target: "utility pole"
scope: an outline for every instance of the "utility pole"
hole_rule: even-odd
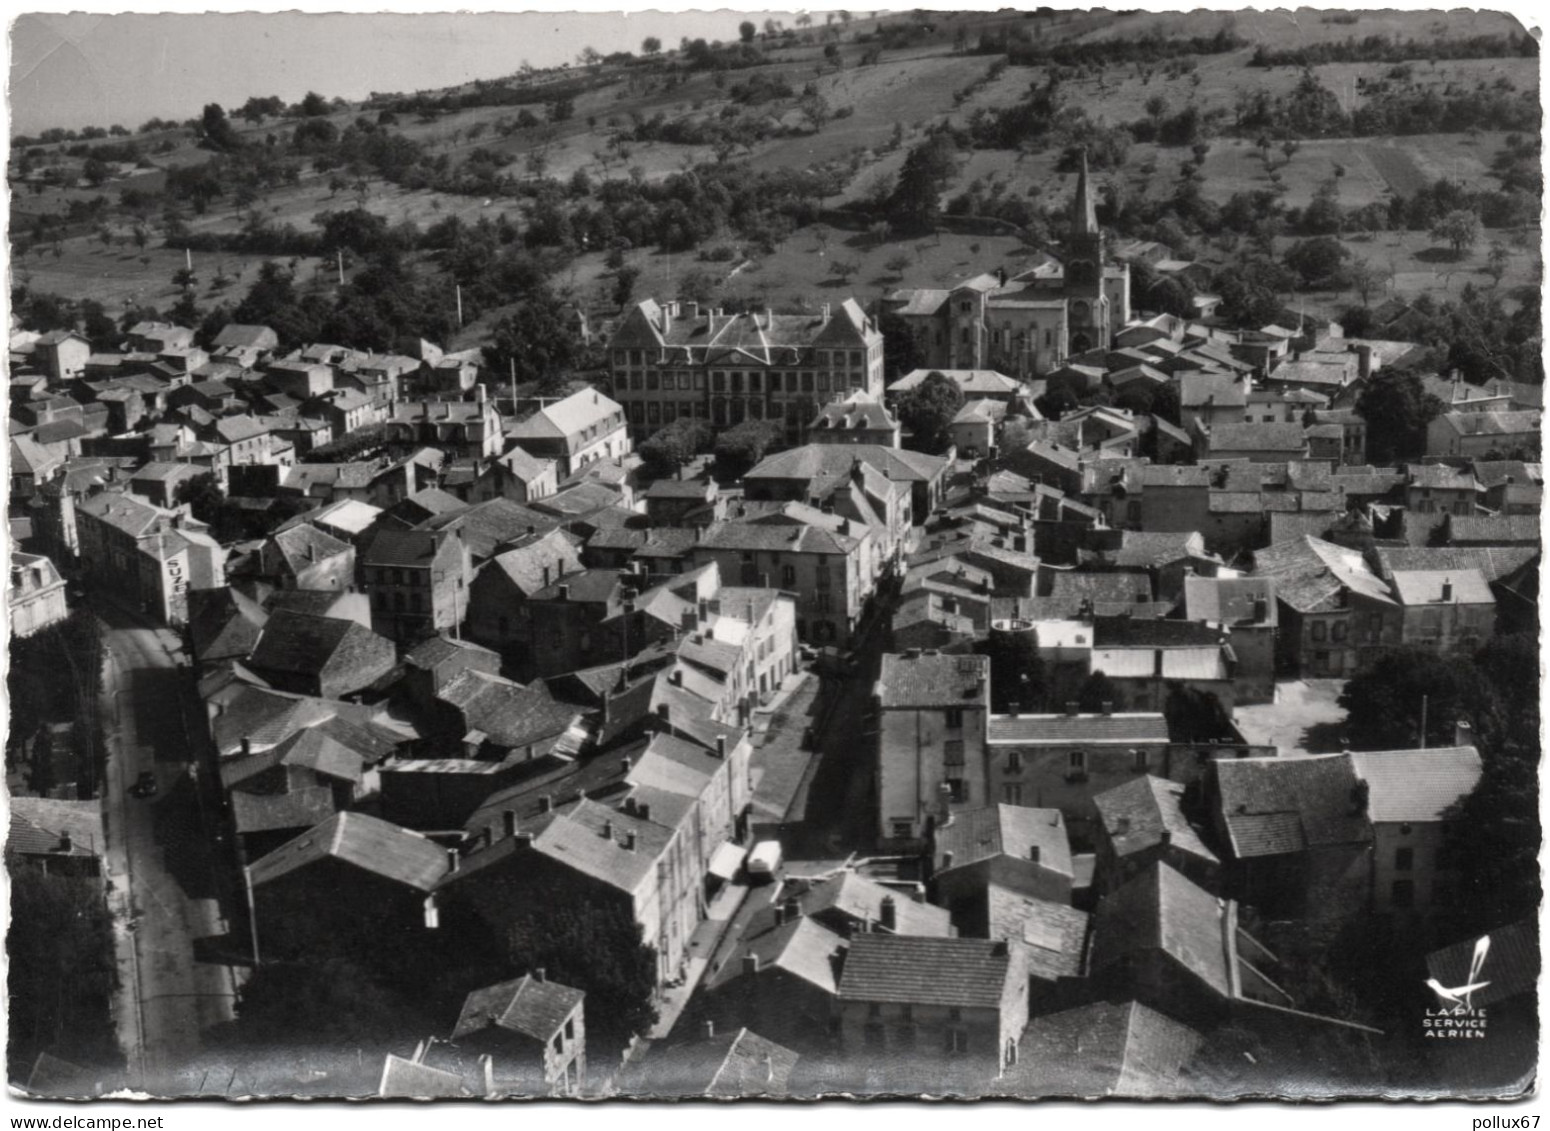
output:
[[[460,285],[455,285],[456,295],[457,313],[458,325],[460,328],[464,325],[463,306],[461,296],[461,289]]]
[[[344,275],[342,259],[342,248],[336,250],[338,279],[339,286],[342,288],[344,284]]]
[[[191,249],[185,246],[185,262],[186,268],[189,273],[192,273]]]
[[[1419,748],[1424,750],[1427,745],[1427,726],[1428,704],[1428,696],[1423,694],[1421,702],[1421,710],[1420,719],[1421,719]]]

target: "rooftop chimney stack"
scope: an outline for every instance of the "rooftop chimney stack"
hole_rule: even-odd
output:
[[[1073,699],[1066,701],[1066,715],[1069,717],[1076,717],[1079,713],[1079,703]]]
[[[1453,587],[1450,579],[1445,579],[1441,588],[1441,602],[1448,603],[1453,600]]]
[[[449,848],[446,850],[447,856],[447,869],[449,873],[455,873],[459,871],[460,865],[460,857],[456,848]]]
[[[1109,716],[1113,714],[1113,701],[1102,701],[1101,706],[1101,713],[1106,716]]]
[[[600,836],[605,839],[612,839],[614,834],[614,826],[611,818],[604,820],[600,832]]]
[[[503,825],[505,837],[510,838],[515,837],[518,827],[517,814],[515,810],[508,809],[503,811]]]
[[[889,932],[896,931],[897,919],[896,903],[892,896],[885,896],[881,902],[879,914],[879,924],[881,928]]]
[[[545,967],[540,966],[533,969],[532,974],[533,980],[539,983],[545,983],[547,980],[547,973]]]

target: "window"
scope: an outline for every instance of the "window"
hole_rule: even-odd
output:
[[[744,390],[744,374],[739,371],[733,371],[730,375],[730,392],[735,393],[742,393]]]
[[[1072,771],[1078,772],[1085,771],[1086,767],[1085,751],[1081,750],[1072,750],[1068,756],[1068,768]]]
[[[1145,772],[1148,768],[1148,760],[1147,751],[1140,749],[1132,750],[1133,762],[1133,767],[1136,772]]]
[[[714,371],[711,376],[711,387],[714,392],[724,392],[726,389],[726,376],[724,371]]]
[[[1312,621],[1311,630],[1311,637],[1314,642],[1322,642],[1326,640],[1327,636],[1327,624],[1321,620]]]
[[[653,370],[646,373],[646,391],[654,391],[658,389],[660,381],[659,374]]]
[[[1338,621],[1332,624],[1331,635],[1333,640],[1338,642],[1346,640],[1348,626],[1344,621]]]
[[[913,822],[906,819],[893,819],[891,823],[891,836],[896,839],[911,839],[913,835]]]
[[[881,1005],[877,1003],[872,1003],[868,1005],[868,1015],[869,1019],[879,1019],[882,1014]]]
[[[817,611],[821,613],[828,613],[832,611],[832,601],[831,594],[827,592],[820,592],[816,596]]]
[[[969,793],[967,783],[964,779],[948,778],[945,783],[948,787],[950,801],[954,803],[966,803],[969,799]]]
[[[563,1034],[557,1033],[552,1041],[554,1052],[558,1055],[563,1053]]]
[[[851,367],[861,367],[864,363],[862,351],[853,350],[850,353],[850,361],[849,363]]]
[[[804,392],[814,392],[814,374],[810,371],[801,373],[801,387]]]
[[[964,741],[960,740],[946,740],[944,744],[944,762],[947,767],[961,769],[965,763]]]
[[[780,392],[783,388],[783,375],[777,372],[768,374],[768,387],[771,392]]]
[[[567,1041],[574,1040],[575,1035],[574,1018],[568,1018],[565,1023],[564,1028],[564,1036]]]
[[[1002,787],[1002,800],[1003,804],[1022,805],[1022,783],[1005,783]]]
[[[1406,846],[1397,848],[1395,852],[1394,866],[1397,871],[1412,871],[1414,866],[1414,848]]]
[[[964,712],[962,708],[947,708],[944,712],[944,725],[949,729],[962,729],[964,721]]]
[[[1397,909],[1408,909],[1414,907],[1415,897],[1414,881],[1406,879],[1393,881],[1391,892],[1391,904]]]
[[[782,585],[787,588],[793,588],[796,583],[796,571],[793,565],[787,564],[782,567]]]
[[[1006,768],[1006,772],[1015,774],[1021,772],[1023,768],[1022,752],[1017,750],[1012,750],[1007,753]]]

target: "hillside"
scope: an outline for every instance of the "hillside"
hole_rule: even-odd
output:
[[[1492,13],[1293,13],[917,13],[757,31],[751,43],[705,44],[428,92],[250,114],[230,106],[219,145],[200,119],[98,138],[18,139],[10,170],[17,281],[30,290],[101,302],[110,316],[182,302],[184,315],[239,300],[265,260],[279,257],[303,289],[328,299],[363,266],[375,244],[321,223],[328,213],[365,212],[440,290],[463,281],[469,322],[456,341],[476,343],[521,297],[475,286],[431,232],[497,225],[503,255],[530,252],[559,296],[606,322],[623,296],[687,294],[732,305],[812,306],[849,292],[869,301],[897,285],[933,285],[1005,264],[1058,237],[1074,144],[1094,146],[1097,183],[1113,203],[1107,222],[1117,234],[1158,239],[1207,264],[1228,264],[1251,236],[1281,255],[1316,202],[1335,204],[1341,236],[1386,272],[1385,290],[1399,297],[1457,296],[1466,284],[1512,290],[1538,281],[1537,183],[1518,137],[1538,135],[1538,61],[1511,18]],[[909,153],[933,137],[949,138],[953,152],[934,182],[938,205],[954,220],[920,231],[890,220],[884,204]],[[1473,255],[1441,263],[1428,217],[1444,204],[1411,206],[1441,181],[1452,182],[1488,224]],[[1354,290],[1321,288],[1301,296],[1312,308],[1333,311],[1354,301]],[[192,292],[173,280],[189,246],[197,269]],[[1241,222],[1221,218],[1253,199],[1256,215]]]

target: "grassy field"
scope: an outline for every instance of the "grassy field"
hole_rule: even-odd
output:
[[[1079,37],[1080,41],[1138,37],[1152,33],[1173,37],[1211,36],[1224,26],[1248,41],[1280,49],[1302,45],[1379,35],[1400,39],[1423,39],[1523,32],[1523,24],[1502,12],[1461,10],[1446,11],[1352,10],[1335,13],[1311,8],[1281,9],[1268,10],[1163,12],[1133,14]],[[1337,22],[1328,17],[1339,14],[1340,20],[1355,15],[1354,23]]]
[[[609,141],[640,117],[715,115],[728,104],[729,87],[756,74],[784,79],[798,93],[809,81],[834,109],[849,111],[817,132],[752,144],[736,156],[761,169],[849,166],[856,171],[830,205],[856,199],[893,180],[909,146],[944,120],[963,125],[976,109],[1011,105],[1048,76],[1043,68],[1012,66],[959,102],[958,94],[986,77],[994,57],[952,54],[951,44],[960,26],[976,42],[981,31],[999,24],[1038,26],[1043,42],[1151,34],[1208,36],[1225,26],[1251,42],[1281,47],[1374,35],[1421,38],[1506,33],[1519,25],[1502,13],[1361,11],[1353,23],[1331,22],[1323,12],[1099,13],[1030,21],[1003,13],[938,13],[926,37],[868,67],[857,66],[863,46],[845,41],[841,70],[823,61],[821,41],[772,49],[772,66],[715,77],[700,72],[673,86],[661,76],[629,71],[617,81],[579,96],[571,120],[500,136],[499,125],[516,119],[519,107],[483,107],[428,121],[402,114],[395,129],[456,164],[478,146],[511,157],[510,173],[527,177],[529,154],[541,150],[546,175],[563,178],[582,168],[596,178],[622,176],[632,168],[654,181],[715,158],[708,147]],[[811,307],[852,294],[868,299],[899,285],[939,285],[1004,264],[1015,270],[1020,243],[1011,237],[955,237],[875,245],[868,236],[809,229],[794,234],[773,255],[713,263],[641,250],[630,257],[642,271],[635,294],[672,296],[691,270],[708,274],[718,297]],[[1448,176],[1474,188],[1494,187],[1488,169],[1505,136],[1486,132],[1473,135],[1307,140],[1289,162],[1279,149],[1270,151],[1287,207],[1304,207],[1321,184],[1336,174],[1342,204],[1352,209]],[[1066,101],[1111,124],[1144,118],[1148,99],[1161,94],[1173,110],[1189,103],[1230,112],[1240,94],[1255,89],[1284,94],[1299,79],[1297,68],[1250,69],[1248,49],[1198,58],[1195,75],[1169,79],[1156,69],[1111,66],[1063,84]],[[165,250],[133,251],[126,222],[114,223],[118,243],[109,250],[90,237],[65,240],[62,256],[29,254],[18,266],[18,278],[40,289],[97,298],[113,310],[132,302],[171,303],[180,254]],[[1384,234],[1352,248],[1392,267],[1395,294],[1454,293],[1468,280],[1483,282],[1484,246],[1464,265],[1437,263],[1424,233]],[[979,150],[963,154],[948,197],[976,181],[999,181],[1062,212],[1075,178],[1055,171],[1058,154]],[[374,181],[363,206],[393,223],[412,221],[423,228],[451,214],[468,221],[503,215],[520,224],[523,202],[410,191]],[[1216,138],[1204,166],[1203,194],[1220,203],[1236,192],[1272,187],[1262,155],[1248,139]],[[1537,59],[1489,59],[1413,63],[1416,82],[1468,88],[1505,80],[1521,91],[1537,88]],[[319,212],[357,207],[352,192],[331,193],[326,176],[309,170],[298,185],[271,192],[256,205],[273,222],[308,229]],[[1098,174],[1099,183],[1117,177],[1131,196],[1162,197],[1172,193],[1188,150],[1136,144],[1123,170]],[[76,188],[13,195],[12,225],[24,231],[33,216],[135,184],[151,187],[163,174],[152,171],[93,190]],[[602,314],[613,283],[598,254],[582,255],[558,282],[584,304]],[[1383,77],[1387,64],[1331,64],[1315,69],[1320,81],[1350,109],[1363,97],[1358,82]],[[202,256],[200,303],[219,257],[240,295],[262,257]],[[220,199],[189,224],[197,232],[235,231],[247,210]],[[1538,279],[1537,250],[1515,250],[1503,288]],[[182,133],[183,147],[155,159],[169,167],[210,158]],[[256,127],[234,123],[255,145],[294,124],[270,121]],[[784,127],[798,126],[801,113],[790,102],[770,105],[768,113]],[[330,115],[341,130],[362,112],[358,107]],[[836,258],[855,267],[847,280],[829,273]],[[894,129],[902,124],[904,149],[890,146]],[[909,262],[902,271],[886,264],[901,256]],[[727,234],[710,243],[736,244]]]

